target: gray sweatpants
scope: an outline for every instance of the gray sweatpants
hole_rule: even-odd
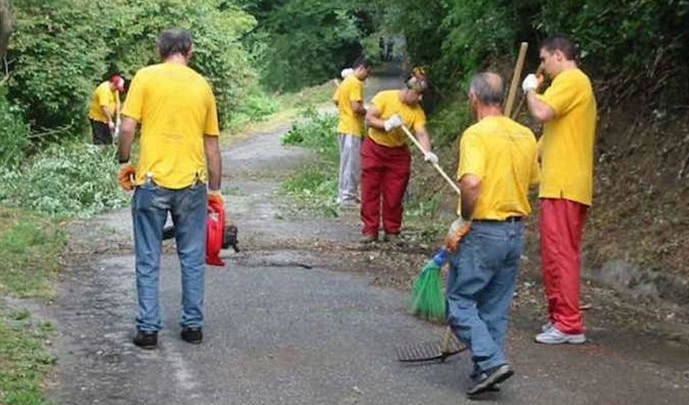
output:
[[[340,158],[339,177],[339,186],[338,201],[341,203],[352,203],[356,201],[358,197],[358,188],[361,177],[361,161],[360,154],[362,141],[362,137],[349,134],[338,133],[338,138]]]

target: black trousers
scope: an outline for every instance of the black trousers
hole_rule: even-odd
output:
[[[90,118],[91,128],[92,126],[93,142],[96,145],[108,145],[112,144],[113,140],[112,134],[108,125],[108,124],[98,121],[91,119]]]

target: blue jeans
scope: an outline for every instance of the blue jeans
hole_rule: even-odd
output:
[[[504,341],[508,326],[508,315],[515,287],[518,265],[524,243],[524,229],[523,222],[474,222],[469,233],[463,237],[457,250],[450,260],[450,270],[447,288],[447,321],[455,334],[471,351],[474,364],[474,374],[508,362],[504,350]]]
[[[162,234],[168,211],[170,212],[175,228],[175,236],[181,271],[182,297],[180,323],[181,327],[203,327],[203,312],[205,269],[207,199],[206,185],[200,181],[188,187],[176,190],[159,187],[151,179],[142,185],[137,187],[134,194],[132,208],[136,262],[136,279],[139,305],[136,326],[138,330],[149,332],[161,330],[162,326],[159,305],[159,277],[162,246]]]

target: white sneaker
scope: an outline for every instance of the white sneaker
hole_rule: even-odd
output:
[[[567,334],[560,331],[556,327],[551,327],[551,328],[535,337],[535,341],[538,343],[547,344],[562,344],[566,343],[573,344],[580,344],[585,343],[586,339],[585,334]]]
[[[546,332],[554,326],[550,320],[541,326],[541,330],[542,332]]]

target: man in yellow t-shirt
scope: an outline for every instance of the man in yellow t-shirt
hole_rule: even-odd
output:
[[[585,343],[583,319],[579,305],[580,279],[580,246],[586,214],[592,201],[594,147],[597,107],[590,79],[577,67],[575,46],[570,39],[560,36],[545,39],[540,49],[542,67],[552,80],[550,87],[541,95],[536,93],[540,80],[533,74],[527,76],[522,85],[531,115],[539,122],[544,124],[541,145],[542,176],[540,185],[541,217],[540,223],[543,276],[549,312],[549,321],[543,326],[543,333],[536,335],[536,341],[544,344]]]
[[[120,112],[120,93],[124,91],[124,79],[118,75],[113,75],[109,81],[102,82],[94,91],[89,109],[88,116],[92,129],[93,143],[97,145],[108,145],[113,143],[113,133],[119,123],[117,122]]]
[[[188,343],[199,344],[202,340],[207,209],[209,200],[224,201],[220,192],[221,178],[221,163],[217,114],[215,99],[210,86],[205,79],[188,66],[192,53],[192,37],[186,30],[173,29],[162,32],[158,39],[158,49],[163,62],[140,69],[133,79],[124,108],[119,150],[119,158],[122,165],[119,180],[125,190],[135,189],[132,204],[136,261],[136,273],[139,309],[136,321],[137,332],[133,340],[135,345],[148,349],[157,346],[157,334],[161,327],[158,299],[158,284],[163,228],[169,211],[175,227],[177,248],[182,276],[181,338]],[[141,127],[139,162],[135,168],[129,163],[134,134],[138,123]]]
[[[338,202],[342,208],[355,207],[358,202],[358,188],[361,175],[360,153],[364,128],[363,121],[366,111],[364,107],[364,82],[368,75],[370,68],[369,64],[363,57],[359,57],[353,64],[351,74],[346,75],[336,90],[333,99],[338,107],[339,119],[337,130],[340,158],[338,190]]]
[[[362,174],[361,179],[362,197],[361,208],[363,242],[367,243],[377,241],[381,220],[381,199],[382,201],[382,220],[385,241],[397,241],[401,228],[403,212],[402,199],[409,180],[411,167],[411,156],[406,143],[407,137],[402,128],[403,124],[412,131],[424,149],[424,160],[437,164],[437,156],[431,152],[430,138],[426,128],[426,116],[419,103],[427,86],[425,74],[419,67],[406,78],[404,89],[382,91],[375,95],[366,114],[366,122],[369,128],[368,137],[364,140],[361,151]]]
[[[450,260],[450,269],[447,286],[447,321],[456,335],[471,350],[474,367],[471,377],[473,382],[467,392],[471,397],[489,390],[512,375],[504,350],[505,336],[507,332],[510,306],[514,291],[518,267],[524,244],[524,219],[531,211],[528,196],[529,187],[538,182],[537,145],[535,135],[527,128],[502,115],[501,107],[504,93],[503,79],[498,75],[493,73],[479,73],[471,79],[469,102],[478,122],[464,131],[460,141],[458,178],[462,194],[460,204],[460,217],[456,222],[457,227],[470,229],[461,239]]]

